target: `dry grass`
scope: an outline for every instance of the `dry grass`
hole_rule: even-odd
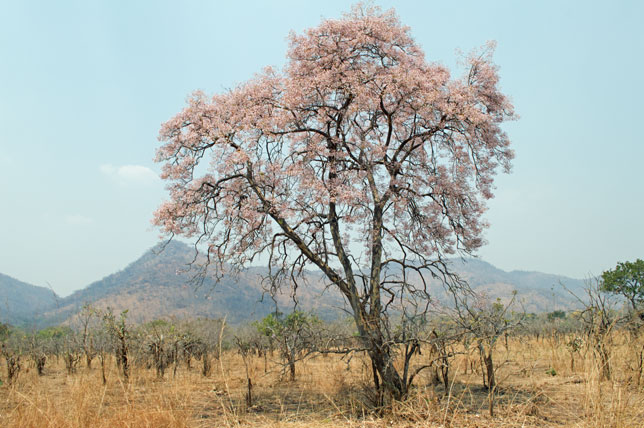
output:
[[[564,343],[551,340],[510,341],[509,352],[500,344],[495,357],[500,366],[498,376],[500,383],[495,400],[495,417],[488,416],[488,392],[482,388],[480,372],[472,371],[465,354],[454,359],[450,386],[446,392],[442,386],[432,385],[428,374],[421,378],[407,400],[378,414],[369,403],[367,386],[371,378],[370,367],[361,356],[355,356],[349,361],[333,356],[320,356],[298,364],[298,381],[289,383],[276,363],[269,362],[266,372],[264,358],[253,358],[250,362],[250,373],[253,384],[253,405],[248,409],[245,398],[247,383],[242,359],[235,353],[226,353],[221,361],[214,362],[212,375],[205,379],[196,368],[180,367],[175,377],[169,369],[164,380],[156,380],[154,371],[135,366],[128,384],[121,381],[114,366],[110,366],[107,385],[103,386],[99,368],[80,368],[76,374],[67,375],[62,361],[48,363],[45,376],[39,377],[33,368],[24,368],[14,386],[0,386],[0,427],[224,427],[247,426],[278,427],[549,427],[644,427],[644,390],[633,381],[631,345],[617,342],[612,357],[613,379],[600,382],[599,370],[591,352],[576,356],[575,369],[571,371],[570,356]],[[471,361],[479,361],[472,354]]]

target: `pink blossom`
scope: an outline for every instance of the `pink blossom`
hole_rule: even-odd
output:
[[[165,233],[201,239],[220,262],[244,264],[261,253],[270,254],[272,263],[286,265],[318,265],[332,281],[352,281],[340,254],[346,254],[357,272],[375,258],[385,260],[411,257],[425,262],[461,251],[472,253],[483,244],[485,201],[492,197],[494,175],[499,168],[509,171],[513,153],[507,136],[499,125],[515,117],[511,103],[498,89],[498,69],[491,61],[493,44],[464,58],[466,69],[463,78],[453,79],[446,67],[426,61],[423,53],[394,12],[359,6],[341,19],[324,20],[319,26],[289,37],[288,61],[283,70],[266,69],[251,80],[227,92],[209,97],[197,91],[188,98],[185,109],[161,126],[156,160],[163,164],[162,178],[167,181],[171,198],[155,212],[154,223]]]

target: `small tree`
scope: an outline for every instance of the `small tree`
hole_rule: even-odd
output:
[[[75,318],[75,320],[78,324],[81,343],[81,347],[85,357],[86,367],[91,368],[92,361],[96,355],[96,351],[93,343],[94,339],[92,333],[95,326],[94,320],[100,322],[97,311],[89,303],[85,303]]]
[[[82,357],[82,346],[80,342],[80,339],[76,333],[72,332],[66,336],[63,341],[63,357],[68,374],[72,374],[76,372],[77,367]]]
[[[22,344],[18,334],[7,324],[0,323],[0,356],[4,357],[7,368],[7,382],[10,386],[15,382],[21,369]]]
[[[93,330],[92,334],[94,349],[100,364],[101,370],[102,381],[104,385],[107,383],[106,370],[106,365],[109,355],[115,350],[115,345],[110,328],[105,322],[102,325]]]
[[[206,377],[210,375],[211,369],[211,358],[220,359],[219,351],[220,353],[219,342],[222,336],[225,323],[222,319],[216,319],[200,318],[188,322],[184,325],[184,329],[193,337],[197,340],[198,346],[194,353],[196,357],[201,358],[202,362],[202,375]]]
[[[634,355],[637,384],[640,385],[642,377],[644,373],[644,305],[644,260],[638,259],[634,262],[630,262],[618,263],[615,269],[603,272],[601,276],[602,281],[601,286],[601,290],[627,299],[630,305],[630,312],[628,318],[628,331],[631,337],[629,342],[634,349]]]
[[[616,327],[623,324],[626,318],[616,310],[615,295],[604,291],[602,283],[600,279],[595,278],[587,281],[585,289],[585,297],[581,298],[572,293],[584,307],[576,316],[580,319],[587,338],[586,343],[588,347],[592,350],[599,367],[600,375],[600,379],[610,380],[612,375],[611,368],[611,361],[613,334],[612,334]]]
[[[117,364],[121,370],[126,382],[129,378],[129,351],[130,331],[126,321],[128,310],[122,311],[118,319],[114,315],[112,309],[108,308],[103,317],[106,328],[114,343]]]
[[[64,358],[65,342],[67,336],[74,332],[67,326],[52,326],[38,331],[37,335],[47,344],[48,354],[56,357],[57,363],[62,355]]]
[[[456,354],[454,347],[459,341],[465,339],[463,333],[452,319],[443,317],[436,317],[430,321],[428,328],[430,333],[426,341],[429,349],[428,356],[430,360],[432,372],[432,382],[437,383],[442,382],[446,392],[449,390],[449,380],[451,364],[451,360]],[[464,341],[466,351],[468,343]]]
[[[244,365],[247,384],[246,403],[247,408],[252,407],[253,403],[253,382],[252,384],[253,371],[249,360],[253,351],[253,343],[256,343],[256,337],[260,334],[257,329],[250,325],[246,325],[237,329],[237,330],[233,337],[233,341],[237,348],[237,350],[241,357]]]
[[[38,333],[34,332],[29,336],[28,341],[29,354],[31,357],[35,367],[39,376],[44,376],[44,368],[46,363],[47,357],[47,339],[42,335]]]
[[[633,311],[641,316],[640,312],[644,303],[644,260],[638,259],[634,262],[630,262],[618,263],[615,269],[603,272],[601,276],[602,280],[601,286],[601,290],[607,292],[619,295],[626,298],[630,304]]]
[[[162,379],[169,364],[171,359],[175,359],[179,356],[174,356],[174,348],[170,345],[174,343],[174,338],[177,334],[175,326],[167,321],[163,320],[155,320],[148,323],[142,327],[146,340],[147,351],[151,358],[156,372],[157,378]]]
[[[496,369],[493,357],[493,353],[498,340],[507,332],[519,326],[523,318],[523,313],[516,314],[511,311],[516,298],[516,290],[506,305],[499,298],[494,302],[490,302],[481,296],[476,296],[473,302],[464,297],[455,296],[455,319],[464,331],[472,336],[476,342],[479,352],[483,374],[483,386],[489,390],[489,410],[490,416],[494,416],[494,396],[497,384],[496,377]]]
[[[315,334],[314,330],[321,323],[316,316],[299,311],[294,311],[286,316],[279,312],[272,313],[268,315],[260,322],[255,324],[257,329],[262,335],[270,338],[278,347],[281,355],[285,360],[290,373],[290,377],[291,381],[295,381],[296,375],[296,361],[302,358],[302,353],[313,346],[313,342],[312,338]]]

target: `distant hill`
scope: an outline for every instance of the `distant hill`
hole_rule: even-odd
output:
[[[515,271],[507,272],[497,268],[490,264],[478,259],[459,260],[451,260],[454,270],[458,272],[462,279],[466,280],[472,289],[479,293],[483,293],[494,299],[498,297],[505,301],[509,299],[513,290],[517,291],[518,302],[522,304],[526,312],[551,312],[555,310],[570,310],[579,306],[579,301],[561,286],[563,285],[578,296],[582,297],[586,281],[562,276],[532,271]]]
[[[11,306],[23,310],[10,312],[8,319],[20,324],[27,322],[39,325],[57,324],[69,320],[87,301],[100,308],[112,307],[116,311],[129,309],[129,317],[134,323],[171,316],[181,318],[226,316],[229,322],[236,323],[260,318],[275,309],[275,303],[264,291],[262,278],[267,272],[265,268],[253,267],[234,277],[226,276],[216,285],[212,279],[206,278],[199,287],[189,282],[196,271],[189,271],[189,263],[194,259],[194,248],[174,240],[165,246],[158,245],[122,270],[97,281],[65,298],[54,301],[52,292],[48,290],[50,300],[43,299],[39,310],[29,312],[32,299],[27,291],[40,288],[23,283],[23,294],[12,294]],[[494,298],[508,299],[514,289],[527,312],[541,312],[573,308],[576,300],[558,285],[562,283],[577,293],[583,288],[583,281],[539,272],[506,272],[478,259],[451,260],[452,268],[476,290]],[[325,291],[323,277],[315,271],[306,274],[307,285],[298,289],[298,304],[301,309],[314,310],[324,318],[334,318],[340,313],[344,304],[338,292],[331,288]],[[430,291],[438,300],[450,302],[440,283],[431,282]],[[275,298],[281,309],[294,306],[288,290]],[[0,300],[9,295],[0,288]]]
[[[0,322],[21,325],[27,324],[33,321],[35,314],[42,313],[56,307],[57,295],[50,289],[29,284],[18,280],[6,275],[0,274]]]
[[[158,245],[122,270],[97,281],[61,300],[58,308],[43,314],[42,319],[47,324],[64,322],[88,302],[100,308],[110,307],[117,311],[129,309],[128,317],[136,323],[171,316],[182,318],[205,317],[226,317],[229,322],[236,323],[251,319],[258,319],[275,310],[275,301],[263,292],[262,277],[267,270],[259,268],[251,268],[233,277],[225,276],[216,285],[212,278],[207,278],[197,286],[192,280],[197,271],[189,268],[194,256],[194,249],[178,241],[173,241],[166,245]],[[316,298],[323,293],[323,285],[315,275],[309,275],[310,286],[298,298],[298,303],[302,309],[313,309],[314,304],[318,313],[327,318],[333,317],[337,310],[332,306],[342,304],[337,298]],[[286,289],[286,293],[276,297],[280,308],[294,305]]]

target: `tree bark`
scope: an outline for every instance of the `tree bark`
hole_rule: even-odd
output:
[[[488,389],[492,390],[496,387],[494,368],[492,356],[492,352],[490,352],[484,356],[484,360],[488,383]]]

